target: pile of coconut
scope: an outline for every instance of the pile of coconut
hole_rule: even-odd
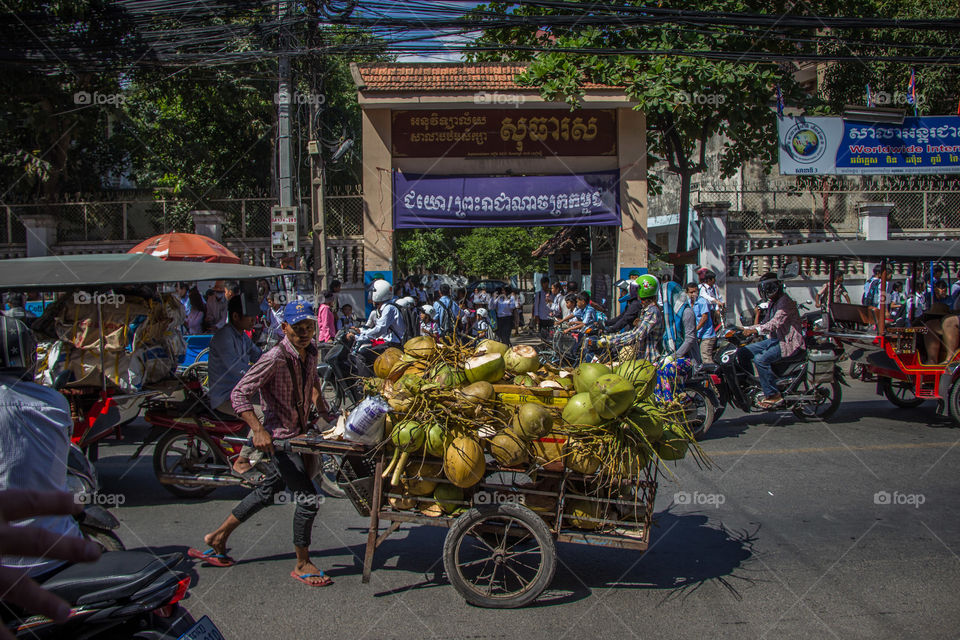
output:
[[[388,450],[389,460],[384,472],[393,509],[417,509],[430,515],[453,514],[469,505],[470,494],[488,474],[506,470],[535,474],[537,468],[571,471],[591,486],[618,492],[623,479],[653,478],[664,461],[680,460],[691,450],[699,452],[680,406],[655,400],[656,367],[643,359],[622,362],[613,368],[597,363],[585,363],[574,369],[560,369],[543,364],[535,348],[528,346],[509,347],[487,339],[471,350],[436,342],[428,336],[411,339],[400,349],[387,349],[374,363],[375,378],[366,381],[367,392],[384,395],[391,408],[382,445]],[[572,518],[585,528],[596,528],[598,519],[584,503],[572,502]],[[545,513],[552,505],[539,505]]]

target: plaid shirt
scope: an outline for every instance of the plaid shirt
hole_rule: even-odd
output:
[[[663,315],[658,305],[654,303],[647,306],[643,312],[638,326],[631,330],[613,336],[610,340],[610,346],[621,347],[630,344],[637,344],[637,349],[636,357],[645,359],[651,362],[655,362],[660,357],[662,341],[665,329]]]
[[[299,355],[287,337],[265,354],[251,367],[232,391],[231,402],[234,409],[238,414],[252,409],[259,397],[264,415],[263,426],[274,438],[285,439],[293,437],[301,433],[306,426],[314,388],[319,386],[317,371],[318,350],[313,344],[308,347],[305,354],[306,381],[302,377],[303,371]],[[300,397],[302,401],[298,407],[296,390],[298,386],[302,390]],[[291,371],[286,362],[291,363],[295,378],[291,378]]]

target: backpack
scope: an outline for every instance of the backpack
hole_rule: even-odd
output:
[[[409,340],[419,335],[419,319],[414,316],[411,318],[411,312],[415,314],[417,310],[410,308],[401,308],[393,302],[384,303],[397,309],[401,320],[404,326],[402,336],[396,336],[399,340],[400,344],[404,344]]]
[[[861,303],[865,306],[870,306],[879,288],[880,278],[871,278],[864,290]]]
[[[452,317],[451,308],[439,301],[437,302],[444,311],[442,322],[438,322],[437,325],[438,334],[442,337],[452,334],[454,329],[454,318]]]

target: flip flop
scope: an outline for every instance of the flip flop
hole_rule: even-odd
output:
[[[332,585],[333,581],[326,576],[323,571],[316,573],[298,574],[295,569],[290,575],[296,580],[312,587],[323,587]],[[323,578],[325,581],[318,583],[312,583],[307,580],[310,578]]]
[[[786,401],[782,398],[778,400],[764,400],[758,403],[761,408],[768,409],[772,409],[777,407],[781,405]]]
[[[201,560],[214,566],[221,567],[229,567],[235,565],[235,560],[225,554],[218,554],[214,549],[210,548],[207,552],[202,552],[194,548],[190,548],[187,553],[189,557]]]

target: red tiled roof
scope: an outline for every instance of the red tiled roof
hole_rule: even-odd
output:
[[[359,89],[365,92],[383,92],[486,91],[535,91],[536,87],[520,85],[515,77],[526,69],[526,63],[393,63],[389,64],[360,64],[355,66],[354,79]],[[588,83],[583,86],[589,89],[615,89],[616,87]]]

